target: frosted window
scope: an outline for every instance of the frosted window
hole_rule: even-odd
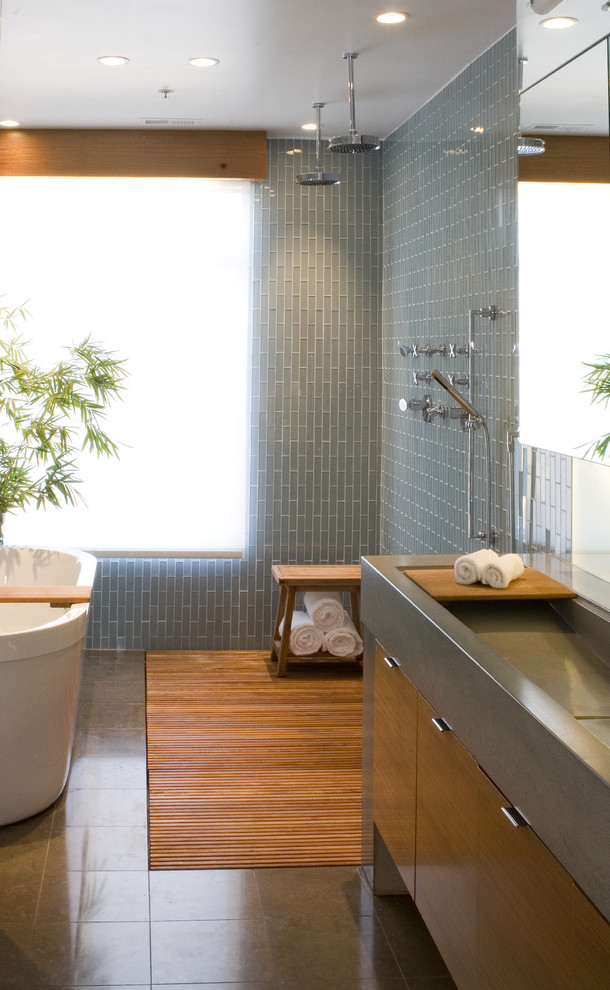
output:
[[[246,495],[246,408],[250,267],[250,184],[197,179],[1,178],[0,195],[3,235],[0,242],[0,291],[11,306],[26,302],[32,318],[24,325],[24,336],[34,342],[41,361],[52,363],[61,356],[63,346],[79,342],[87,335],[125,357],[130,375],[124,401],[111,409],[106,423],[111,438],[123,444],[120,461],[82,456],[82,491],[88,506],[10,513],[5,524],[6,542],[120,551],[241,551],[245,545]]]

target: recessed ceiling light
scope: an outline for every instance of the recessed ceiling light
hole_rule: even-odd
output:
[[[388,24],[396,24],[405,22],[410,16],[407,12],[391,10],[389,11],[382,12],[376,15],[376,19],[379,23]]]
[[[305,130],[311,130],[315,131],[317,128],[317,123],[313,122],[309,122],[301,125],[301,128]]]
[[[117,66],[125,64],[129,62],[129,58],[123,56],[115,55],[109,55],[107,56],[98,57],[97,60],[100,64],[107,66]]]
[[[219,59],[208,57],[199,56],[188,59],[189,64],[195,67],[212,67],[219,64]]]
[[[470,127],[470,130],[474,133],[484,133],[485,128],[481,125],[475,125]]]
[[[288,149],[286,152],[287,155],[294,155],[302,153],[302,149],[298,148],[294,148]]]
[[[548,29],[558,29],[556,30],[570,28],[578,22],[576,18],[563,16],[559,17],[546,18],[540,22],[541,26]]]
[[[18,127],[20,122],[13,120],[7,119],[0,121],[0,126],[11,128]]]

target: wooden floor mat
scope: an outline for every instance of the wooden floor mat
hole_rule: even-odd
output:
[[[293,663],[286,678],[277,678],[267,652],[250,652],[148,652],[146,659],[147,684],[146,703],[149,791],[150,866],[152,870],[356,864],[361,862],[362,674],[357,663]]]

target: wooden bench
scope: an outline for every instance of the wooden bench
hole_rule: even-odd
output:
[[[277,661],[277,676],[285,676],[288,659],[295,659],[289,650],[289,644],[292,620],[297,592],[312,591],[329,591],[346,592],[350,593],[351,609],[351,619],[360,634],[360,592],[361,570],[360,565],[276,565],[272,565],[272,574],[281,589],[271,646],[271,661]],[[316,653],[314,657],[328,659],[329,653]],[[283,629],[280,636],[280,626],[283,620]],[[295,658],[303,660],[301,655]]]

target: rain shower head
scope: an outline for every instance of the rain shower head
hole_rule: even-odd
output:
[[[431,378],[438,382],[465,411],[473,418],[477,420],[484,420],[481,415],[470,402],[461,395],[439,371],[435,369],[431,373]]]
[[[379,150],[380,146],[380,139],[370,135],[362,135],[357,132],[355,118],[355,103],[353,73],[353,60],[357,57],[357,53],[346,53],[343,57],[348,61],[348,92],[350,116],[350,130],[348,135],[343,135],[331,138],[329,142],[329,150],[339,153],[358,153]]]
[[[317,110],[316,147],[316,160],[315,164],[316,168],[315,172],[305,173],[298,175],[296,180],[298,184],[308,186],[323,186],[340,184],[340,175],[336,173],[327,173],[322,170],[321,155],[321,108],[325,107],[323,103],[314,103],[313,108]]]

